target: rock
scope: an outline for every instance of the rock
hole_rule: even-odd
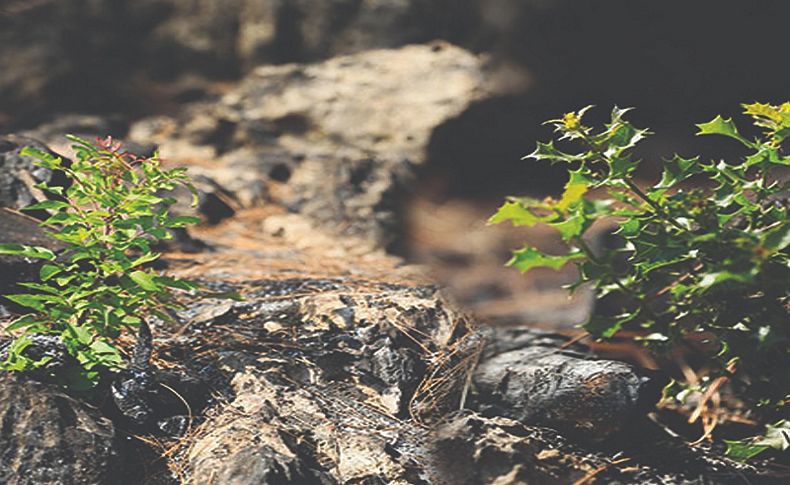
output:
[[[595,355],[586,345],[576,342],[572,342],[568,336],[561,333],[557,333],[530,326],[489,326],[481,330],[485,337],[486,345],[481,359],[488,360],[502,354],[517,350],[534,347],[555,350],[562,350],[574,358],[594,359]]]
[[[291,454],[287,455],[280,453],[270,446],[266,445],[260,445],[253,447],[248,447],[228,452],[226,448],[221,449],[228,464],[217,471],[210,467],[215,463],[199,463],[195,470],[195,476],[201,478],[193,483],[200,483],[203,477],[211,477],[219,483],[234,485],[244,485],[253,483],[268,484],[279,484],[296,483],[310,485],[332,484],[336,482],[327,477],[321,472],[307,468],[299,459]],[[256,437],[269,435],[266,429],[259,429],[256,433]],[[216,446],[224,443],[211,443]],[[215,448],[209,450],[215,453]]]
[[[243,80],[240,86],[227,94],[217,103],[197,103],[183,111],[180,119],[154,118],[133,125],[131,138],[170,142],[173,146],[162,146],[163,154],[179,155],[176,142],[181,142],[199,158],[221,155],[229,150],[268,148],[267,152],[275,152],[268,146],[282,147],[287,155],[291,151],[310,152],[305,139],[319,145],[316,151],[325,152],[327,148],[348,148],[373,153],[391,151],[397,157],[422,161],[431,130],[445,120],[461,112],[469,103],[485,94],[481,58],[447,44],[437,43],[432,45],[415,45],[393,50],[379,50],[331,59],[322,63],[259,67]]]
[[[244,294],[244,301],[204,300],[188,305],[177,317],[185,323],[178,338],[159,340],[158,361],[188,374],[207,367],[219,369],[231,383],[226,400],[209,411],[205,421],[188,433],[189,439],[173,454],[174,468],[184,470],[184,482],[204,483],[211,477],[224,483],[262,483],[267,476],[299,483],[418,483],[433,472],[424,466],[426,430],[421,426],[460,404],[463,385],[480,346],[470,320],[413,270],[381,252],[346,252],[340,239],[329,245],[296,247],[276,236],[259,232],[245,243],[244,250],[218,255],[196,254],[197,265],[172,269],[183,276],[194,270],[217,284],[211,288],[219,292],[235,288]],[[222,247],[224,239],[212,239],[211,234],[238,240],[235,231],[249,227],[242,214],[215,227],[207,227],[203,236]],[[166,335],[168,330],[160,328],[153,334]],[[223,274],[236,278],[231,285]]]
[[[237,396],[229,409],[230,413],[213,420],[211,425],[201,427],[185,458],[190,466],[191,483],[203,483],[212,476],[224,483],[297,483],[314,484],[339,482],[324,471],[328,458],[322,464],[314,460],[327,453],[339,461],[338,453],[345,453],[345,460],[349,459],[348,453],[358,451],[336,438],[347,434],[331,429],[336,416],[324,414],[320,402],[315,402],[312,394],[297,390],[292,386],[283,387],[283,381],[260,379],[250,375],[239,375],[233,380]],[[390,459],[382,459],[384,443],[379,442],[377,449],[379,453],[374,464],[378,468],[392,464]],[[364,460],[370,451],[352,458]],[[364,469],[363,475],[372,472]],[[296,423],[306,419],[301,425]]]
[[[201,305],[197,314],[190,312],[180,317],[186,321],[200,322],[194,330],[201,347],[214,345],[213,341],[224,329],[220,322],[233,322],[245,340],[258,338],[273,347],[264,360],[262,369],[268,369],[278,359],[288,378],[302,382],[309,375],[309,384],[334,385],[344,388],[353,381],[362,386],[356,391],[351,387],[346,391],[368,393],[370,404],[400,418],[420,414],[420,400],[413,397],[426,376],[426,371],[440,365],[446,365],[476,351],[477,338],[465,316],[446,301],[435,287],[372,283],[336,278],[296,278],[255,282],[253,291],[246,293],[244,301],[235,303],[217,302],[219,311],[214,311],[213,305]],[[444,356],[451,346],[454,352]],[[286,339],[290,343],[282,348]]]
[[[525,346],[484,358],[474,374],[473,381],[475,389],[472,406],[487,416],[504,416],[527,424],[549,426],[573,437],[591,440],[602,440],[627,427],[637,418],[641,417],[653,407],[660,397],[665,381],[625,363],[608,360],[597,360],[553,346],[531,345],[528,340]]]
[[[74,485],[103,484],[111,476],[115,433],[113,424],[95,409],[63,393],[58,387],[29,380],[7,372],[0,372],[0,420],[3,424],[0,437],[0,482],[11,485],[33,484]]]
[[[125,424],[137,430],[179,436],[186,432],[191,423],[193,410],[197,412],[204,408],[211,399],[211,390],[199,379],[189,378],[178,373],[158,368],[151,361],[153,346],[151,328],[144,321],[138,328],[137,339],[127,368],[119,371],[114,375],[110,387],[111,396],[116,408]]]
[[[472,413],[464,413],[452,418],[438,427],[433,434],[433,450],[438,468],[443,472],[446,482],[459,485],[525,484],[548,483],[574,483],[596,469],[595,457],[586,456],[578,450],[571,448],[561,436],[551,430],[543,428],[529,428],[516,421],[501,417],[485,418]]]
[[[131,127],[130,137],[133,141],[158,143],[166,159],[217,161],[205,172],[249,203],[259,198],[261,180],[266,182],[273,200],[328,227],[333,227],[345,235],[360,236],[386,246],[398,224],[395,209],[413,174],[414,167],[425,161],[427,145],[435,128],[462,111],[472,102],[486,95],[481,59],[452,45],[440,44],[407,46],[396,50],[378,50],[337,58],[318,64],[257,67],[236,89],[224,95],[218,103],[194,103],[175,117],[158,117],[141,120]]]

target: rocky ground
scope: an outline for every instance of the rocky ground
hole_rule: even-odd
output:
[[[662,378],[620,362],[596,360],[582,348],[567,348],[567,338],[523,327],[497,331],[484,329],[463,313],[418,269],[378,250],[362,249],[360,243],[316,230],[296,215],[259,210],[243,212],[217,226],[195,232],[215,250],[197,253],[170,252],[168,272],[197,279],[213,289],[234,289],[246,297],[241,301],[218,299],[188,301],[176,324],[155,326],[157,386],[147,392],[151,412],[145,421],[133,423],[108,401],[70,396],[53,386],[6,374],[0,404],[5,427],[2,442],[5,483],[361,483],[573,483],[579,481],[609,483],[737,483],[744,474],[753,482],[759,478],[755,470],[688,447],[643,418],[657,398]]]
[[[445,42],[430,42],[429,31],[472,44],[492,29],[511,29],[515,19],[501,13],[515,2],[375,1],[227,2],[156,0],[117,2],[115,15],[108,15],[102,1],[74,2],[11,2],[0,7],[1,40],[15,49],[1,51],[0,88],[9,93],[0,106],[0,123],[14,128],[0,137],[0,242],[56,245],[21,208],[44,197],[36,182],[66,183],[55,174],[35,167],[19,150],[31,144],[70,157],[65,132],[88,137],[111,134],[126,141],[128,149],[145,155],[158,149],[169,165],[188,165],[199,190],[198,208],[189,207],[185,193],[176,211],[199,216],[204,224],[176,235],[158,270],[198,281],[215,292],[239,293],[244,299],[181,297],[186,307],[172,323],[152,322],[154,353],[146,384],[131,393],[127,376],[118,376],[92,394],[71,393],[30,376],[0,374],[0,482],[12,484],[195,484],[306,483],[327,484],[780,483],[787,471],[762,464],[746,466],[723,458],[720,444],[692,446],[657,422],[654,408],[666,379],[650,356],[627,347],[582,346],[576,326],[594,310],[595,302],[583,288],[570,300],[561,286],[573,280],[573,271],[533,272],[528,278],[502,267],[510,250],[528,241],[546,249],[560,243],[541,229],[526,232],[484,225],[499,196],[484,201],[459,198],[456,183],[487,185],[486,172],[463,164],[478,154],[477,134],[513,132],[508,126],[486,126],[487,113],[508,107],[513,87],[530,81],[522,70]],[[63,89],[77,79],[123,116],[87,115],[75,111]],[[17,282],[37,277],[34,261],[0,256],[0,291],[11,291]],[[91,84],[91,68],[112,76],[112,95]],[[74,47],[82,24],[100,32]],[[0,305],[0,324],[11,320],[20,309]],[[36,28],[21,29],[18,19],[37,18]],[[59,351],[42,339],[33,351]],[[126,34],[142,39],[132,47],[119,41]],[[156,66],[138,63],[155,51]],[[130,334],[122,343],[131,354],[135,341]],[[52,99],[65,114],[50,113]]]

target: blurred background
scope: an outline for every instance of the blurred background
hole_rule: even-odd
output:
[[[717,140],[695,139],[693,123],[710,120],[715,114],[738,115],[742,101],[782,102],[789,98],[790,74],[786,52],[790,3],[784,0],[755,2],[714,0],[637,2],[625,0],[0,0],[0,133],[29,133],[45,139],[63,131],[129,136],[139,144],[163,143],[137,120],[171,117],[179,127],[196,118],[187,107],[225,100],[246,83],[264,85],[284,64],[322,64],[342,56],[338,69],[363,69],[385,58],[374,49],[397,49],[402,55],[390,71],[377,71],[362,83],[396,83],[376,96],[405,90],[410,100],[442,93],[408,92],[430,89],[397,76],[410,70],[410,44],[426,45],[437,51],[451,43],[475,57],[481,81],[467,103],[429,127],[413,161],[415,175],[395,190],[394,229],[388,248],[424,265],[463,302],[488,321],[566,327],[581,322],[591,307],[591,300],[582,293],[572,302],[559,287],[573,279],[573,272],[535,272],[528,279],[503,266],[510,250],[528,241],[547,248],[560,243],[547,231],[485,226],[485,220],[507,194],[543,196],[559,191],[564,183],[564,168],[519,160],[551,132],[542,121],[589,104],[600,107],[594,116],[604,117],[612,105],[637,107],[631,119],[655,132],[639,151],[647,162],[676,153],[726,157],[732,147]],[[261,199],[277,198],[278,183],[287,183],[314,141],[328,132],[319,115],[290,115],[277,117],[275,128],[259,121],[245,125],[229,114],[206,129],[183,132],[178,140],[219,149],[181,157],[208,167],[239,140],[277,147],[257,153],[272,183]],[[343,106],[330,95],[326,113],[368,109],[372,120],[378,108],[368,97],[349,93]],[[386,159],[387,143],[378,140],[365,159]],[[277,82],[302,84],[309,69]],[[261,88],[259,104],[278,94]],[[427,112],[414,114],[415,125],[432,115]],[[297,212],[311,201],[285,204]],[[641,177],[655,176],[648,162]],[[310,213],[321,220],[324,206]],[[365,174],[353,169],[349,181]],[[361,182],[363,192],[374,184]],[[254,205],[252,195],[242,205]],[[241,118],[251,120],[250,108]]]

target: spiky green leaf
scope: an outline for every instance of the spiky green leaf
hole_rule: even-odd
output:
[[[525,246],[524,248],[514,251],[511,259],[507,264],[525,273],[533,268],[544,267],[558,270],[570,262],[584,259],[585,257],[581,252],[574,252],[564,255],[546,255],[533,247]]]
[[[731,118],[724,118],[718,114],[714,119],[709,122],[695,125],[700,129],[697,135],[709,135],[713,134],[726,136],[734,139],[749,147],[755,147],[754,143],[741,136],[735,124]]]

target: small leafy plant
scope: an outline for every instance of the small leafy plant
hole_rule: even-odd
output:
[[[745,402],[777,409],[790,403],[790,220],[788,216],[790,181],[780,175],[790,163],[785,144],[790,134],[790,103],[776,106],[758,103],[743,105],[760,135],[753,139],[741,134],[734,121],[720,117],[698,125],[700,135],[722,135],[743,146],[748,155],[738,160],[713,161],[677,156],[663,162],[662,179],[651,185],[639,184],[633,175],[639,164],[632,150],[650,132],[636,127],[624,118],[628,110],[615,108],[608,123],[598,129],[585,124],[584,117],[589,107],[551,121],[559,140],[569,147],[560,147],[553,141],[538,144],[536,150],[525,158],[569,164],[569,179],[559,200],[510,197],[490,219],[491,224],[509,221],[515,226],[546,224],[556,229],[569,248],[561,254],[546,254],[528,245],[514,252],[508,264],[524,272],[540,266],[558,269],[571,261],[578,267],[580,276],[573,289],[584,283],[594,286],[598,298],[616,302],[618,311],[609,316],[595,315],[583,326],[591,334],[605,339],[624,329],[640,330],[641,340],[655,349],[691,348],[704,357],[712,378],[728,379]],[[601,218],[617,221],[620,247],[592,249],[587,230]]]
[[[33,291],[29,293],[5,295],[6,299],[34,311],[12,322],[6,329],[18,335],[6,350],[7,358],[0,366],[7,371],[46,370],[53,356],[33,357],[26,350],[40,334],[58,336],[77,364],[56,377],[74,387],[89,387],[97,383],[101,370],[118,370],[126,364],[116,341],[124,330],[135,329],[153,317],[169,319],[168,308],[179,308],[173,297],[173,289],[190,291],[198,288],[195,283],[158,274],[145,265],[161,257],[152,247],[158,242],[172,237],[168,230],[200,222],[196,217],[173,217],[168,211],[175,199],[161,195],[181,184],[194,191],[184,168],[163,169],[157,156],[142,158],[121,150],[121,144],[110,137],[98,140],[96,145],[70,135],[77,158],[70,164],[47,153],[28,147],[21,153],[34,157],[38,166],[64,172],[71,184],[66,188],[41,184],[37,186],[53,198],[33,205],[25,210],[46,210],[53,214],[41,223],[50,236],[65,243],[65,249],[57,255],[47,248],[10,244],[0,245],[0,253],[46,260],[40,270],[40,283],[18,283]]]

